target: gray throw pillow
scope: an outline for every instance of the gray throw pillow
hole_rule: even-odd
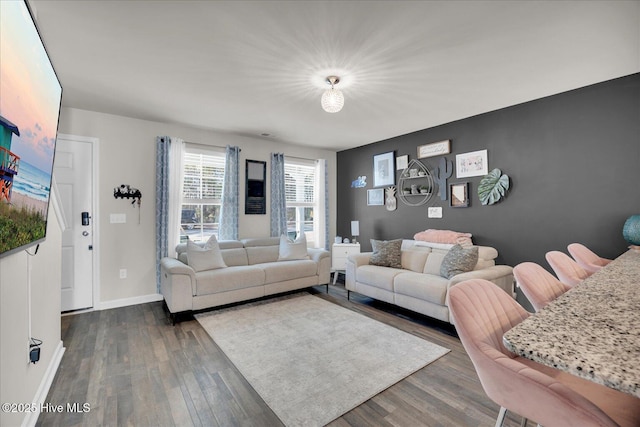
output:
[[[402,240],[400,239],[389,241],[383,241],[371,239],[370,241],[372,246],[373,251],[368,264],[396,268],[402,268],[401,261],[401,250]]]
[[[440,270],[440,275],[445,278],[449,279],[458,274],[470,271],[472,271],[477,263],[478,259],[478,247],[464,248],[458,244],[455,244],[448,252],[443,259]]]

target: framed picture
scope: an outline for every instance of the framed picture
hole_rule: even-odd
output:
[[[456,178],[460,178],[476,176],[482,176],[488,174],[488,161],[487,150],[480,150],[456,155]]]
[[[394,152],[392,150],[391,152],[375,155],[374,158],[373,170],[374,174],[373,186],[375,187],[396,185],[395,184]]]
[[[404,155],[402,156],[396,157],[396,170],[403,170],[407,168],[408,166],[408,155]]]
[[[370,206],[376,206],[383,205],[384,203],[384,189],[380,188],[381,189],[371,189],[367,190],[367,205]]]
[[[418,146],[417,151],[417,156],[419,159],[422,158],[432,157],[450,153],[451,147],[450,140],[446,140]]]
[[[450,206],[458,208],[459,207],[469,207],[469,202],[468,181],[463,183],[456,183],[450,184]]]

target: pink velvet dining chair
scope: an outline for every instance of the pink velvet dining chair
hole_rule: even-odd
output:
[[[587,278],[590,274],[576,263],[573,259],[563,252],[557,251],[550,251],[546,253],[545,258],[552,268],[560,281],[571,287],[575,286],[583,280]]]
[[[473,364],[483,387],[489,398],[501,406],[495,426],[501,426],[508,410],[548,427],[627,426],[639,425],[640,413],[633,402],[640,401],[634,397],[533,362],[515,355],[504,347],[503,334],[531,315],[509,295],[490,281],[479,279],[473,279],[458,284],[451,288],[449,295],[449,306],[453,321],[461,341]]]
[[[567,249],[577,264],[587,271],[588,273],[592,274],[598,271],[603,267],[610,263],[612,260],[601,257],[582,244],[578,243],[573,243],[568,245]]]
[[[522,290],[524,294],[533,306],[536,312],[571,288],[560,281],[550,273],[538,264],[530,262],[524,262],[514,267],[513,272],[516,281]]]

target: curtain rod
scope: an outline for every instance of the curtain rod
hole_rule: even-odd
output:
[[[202,147],[212,147],[226,149],[226,146],[222,146],[218,145],[210,144],[197,143],[195,142],[185,141],[185,143]],[[241,147],[240,149],[239,147],[239,151],[242,151]]]

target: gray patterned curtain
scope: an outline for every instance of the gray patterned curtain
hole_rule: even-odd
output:
[[[168,256],[168,223],[169,201],[169,160],[170,138],[167,136],[158,136],[156,140],[156,195],[156,208],[155,212],[156,220],[156,272],[157,292],[160,293],[160,260],[164,257]]]
[[[226,145],[225,170],[219,228],[218,240],[238,240],[239,198],[239,147]]]
[[[329,207],[329,194],[328,190],[329,186],[328,165],[326,160],[322,159],[320,162],[322,168],[321,173],[323,173],[323,180],[324,184],[323,189],[323,193],[319,197],[324,197],[324,213],[324,248],[329,251],[329,214],[330,216]]]
[[[270,213],[270,226],[271,236],[276,237],[287,233],[286,216],[285,176],[284,169],[284,153],[271,153],[271,168],[270,172],[271,178],[270,190],[271,194]]]

